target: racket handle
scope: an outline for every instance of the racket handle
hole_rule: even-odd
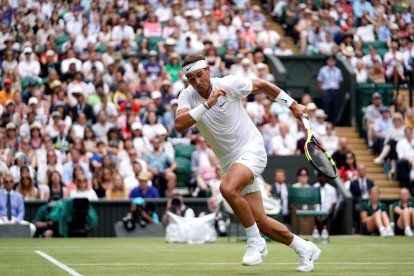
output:
[[[302,120],[303,124],[306,130],[310,129],[310,124],[308,118],[307,120],[307,115],[306,117],[304,116],[303,115]]]

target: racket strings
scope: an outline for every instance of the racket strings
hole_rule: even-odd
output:
[[[324,174],[329,177],[335,177],[336,174],[331,162],[325,154],[317,145],[313,143],[309,143],[307,147],[308,147],[308,151],[312,161],[320,171]]]

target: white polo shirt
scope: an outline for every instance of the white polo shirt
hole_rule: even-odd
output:
[[[250,79],[238,78],[230,75],[223,78],[211,78],[212,90],[222,89],[227,92],[227,97],[222,96],[218,98],[217,103],[209,110],[205,114],[196,124],[196,126],[202,135],[210,145],[215,154],[219,160],[228,159],[238,155],[244,146],[252,143],[263,144],[263,138],[251,119],[243,106],[241,99],[252,92],[252,83]],[[178,106],[178,110],[185,108],[193,109],[205,101],[193,87],[189,86],[180,93]]]

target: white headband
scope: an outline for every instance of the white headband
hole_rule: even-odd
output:
[[[181,69],[184,71],[184,74],[190,73],[195,71],[201,69],[207,68],[207,62],[204,60],[198,60],[198,61],[188,64]]]

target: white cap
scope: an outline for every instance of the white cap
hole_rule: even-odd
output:
[[[163,126],[161,129],[160,127],[157,131],[157,135],[167,135],[167,131]]]
[[[33,51],[31,47],[28,47],[24,48],[23,52],[24,54],[29,53],[33,53]]]
[[[191,10],[188,10],[184,12],[184,16],[187,17],[193,17],[193,14]]]
[[[46,56],[54,56],[55,52],[52,50],[50,49],[46,51]]]
[[[321,117],[326,118],[327,116],[324,110],[322,109],[318,109],[317,111],[316,109],[315,116],[316,117]]]
[[[134,131],[140,129],[142,129],[142,124],[139,122],[134,122],[131,127],[132,130]]]
[[[154,99],[162,98],[162,95],[160,91],[153,91],[151,94],[151,98]]]
[[[33,122],[30,126],[30,130],[36,128],[40,130],[42,129],[42,126],[40,122],[34,121],[36,122]]]
[[[243,66],[244,65],[250,65],[250,60],[247,58],[243,58],[241,62]]]
[[[6,106],[10,104],[14,105],[15,103],[13,99],[8,99],[6,102]]]
[[[261,69],[263,69],[267,67],[266,64],[262,63],[258,63],[256,66],[258,70]]]
[[[176,44],[176,40],[173,38],[167,38],[165,42],[166,45],[175,45]]]
[[[28,102],[28,106],[29,105],[33,104],[36,105],[38,104],[38,99],[35,97],[31,97]]]
[[[308,103],[306,107],[307,107],[307,110],[316,110],[317,108],[316,104],[312,102],[311,102],[309,103]]]
[[[27,156],[22,152],[17,152],[15,155],[15,160],[22,159],[23,159]]]

